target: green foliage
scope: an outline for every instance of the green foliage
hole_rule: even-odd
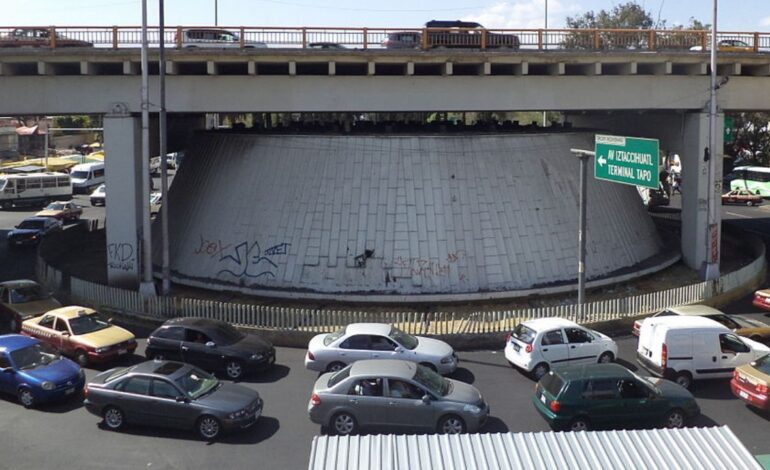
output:
[[[101,127],[101,119],[86,115],[70,115],[68,116],[59,116],[54,118],[54,127],[59,128],[86,128]],[[77,131],[63,131],[64,134],[77,134]]]
[[[753,112],[749,113],[737,113],[733,115],[734,139],[732,143],[725,145],[725,153],[733,157],[740,157],[742,160],[742,164],[752,164],[766,166],[770,165],[770,113],[766,112]]]
[[[573,29],[648,29],[652,27],[654,23],[651,14],[633,0],[624,4],[616,5],[611,11],[601,10],[597,13],[592,10],[577,17],[567,17],[567,27]]]

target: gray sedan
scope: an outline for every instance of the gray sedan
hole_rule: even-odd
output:
[[[84,406],[90,413],[103,417],[104,425],[111,430],[118,430],[128,423],[188,429],[195,429],[204,440],[214,440],[224,431],[242,429],[252,426],[261,415],[263,403],[256,391],[238,385],[222,383],[211,375],[191,365],[169,361],[149,361],[131,367],[111,369],[98,375],[86,385]]]
[[[344,435],[351,434],[364,427],[374,428],[378,432],[383,428],[389,427],[426,430],[448,434],[478,431],[487,419],[490,409],[476,388],[460,381],[444,378],[426,367],[409,361],[399,360],[361,360],[337,372],[323,374],[316,381],[308,407],[310,419],[334,433]]]

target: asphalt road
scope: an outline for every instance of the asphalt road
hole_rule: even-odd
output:
[[[215,443],[202,442],[192,433],[152,428],[131,427],[116,433],[100,428],[100,418],[88,414],[77,400],[26,411],[9,395],[0,398],[0,468],[59,469],[63,468],[168,469],[255,468],[306,469],[313,436],[320,433],[319,427],[310,422],[307,416],[309,393],[317,374],[303,369],[304,350],[278,347],[278,362],[274,368],[241,383],[259,391],[265,401],[264,415],[253,428],[242,433],[230,435]],[[508,366],[501,351],[460,352],[460,368],[452,377],[472,384],[481,390],[491,407],[491,417],[481,432],[545,431],[549,428],[530,403],[534,382]],[[728,381],[697,382],[694,392],[704,414],[692,424],[699,426],[728,424],[753,454],[770,454],[770,442],[767,438],[770,416],[747,407],[730,393]],[[7,250],[4,243],[0,243],[0,280],[34,276],[34,250]],[[723,213],[731,222],[759,232],[770,233],[770,204],[766,207],[726,207]],[[635,337],[616,338],[620,348],[619,362],[634,370]],[[726,307],[727,312],[747,314],[770,323],[770,319],[751,305],[748,297]],[[0,228],[12,227],[31,211],[0,211]],[[141,338],[137,355],[122,360],[125,365],[141,361],[145,341]],[[86,202],[86,217],[103,217],[103,208],[92,209]],[[99,371],[87,368],[87,377],[92,377]],[[142,338],[148,333],[131,328]]]

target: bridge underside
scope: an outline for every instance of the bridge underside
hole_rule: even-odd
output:
[[[365,294],[455,294],[522,290],[574,281],[577,271],[577,232],[578,162],[567,150],[572,147],[591,148],[593,133],[438,136],[324,136],[306,135],[286,136],[201,134],[175,179],[169,197],[171,268],[175,281],[197,285],[206,284],[259,293],[265,289],[297,292]],[[659,253],[661,242],[634,188],[590,179],[588,189],[588,278],[595,278],[632,266]],[[161,262],[156,229],[155,264]]]

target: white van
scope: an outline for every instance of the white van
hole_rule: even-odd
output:
[[[72,181],[73,193],[89,193],[94,189],[105,182],[105,166],[104,162],[95,162],[76,165],[71,169],[70,176]]]
[[[738,336],[729,329],[713,320],[697,316],[666,316],[646,318],[641,327],[637,351],[637,360],[640,365],[655,375],[672,380],[686,388],[690,386],[693,380],[716,378],[730,378],[735,368],[753,361],[769,353],[770,348],[758,342]]]
[[[179,47],[190,49],[195,48],[264,48],[268,47],[266,43],[254,41],[244,41],[242,46],[240,37],[235,33],[226,29],[214,28],[190,28],[183,29],[181,38],[176,35],[175,40]]]

